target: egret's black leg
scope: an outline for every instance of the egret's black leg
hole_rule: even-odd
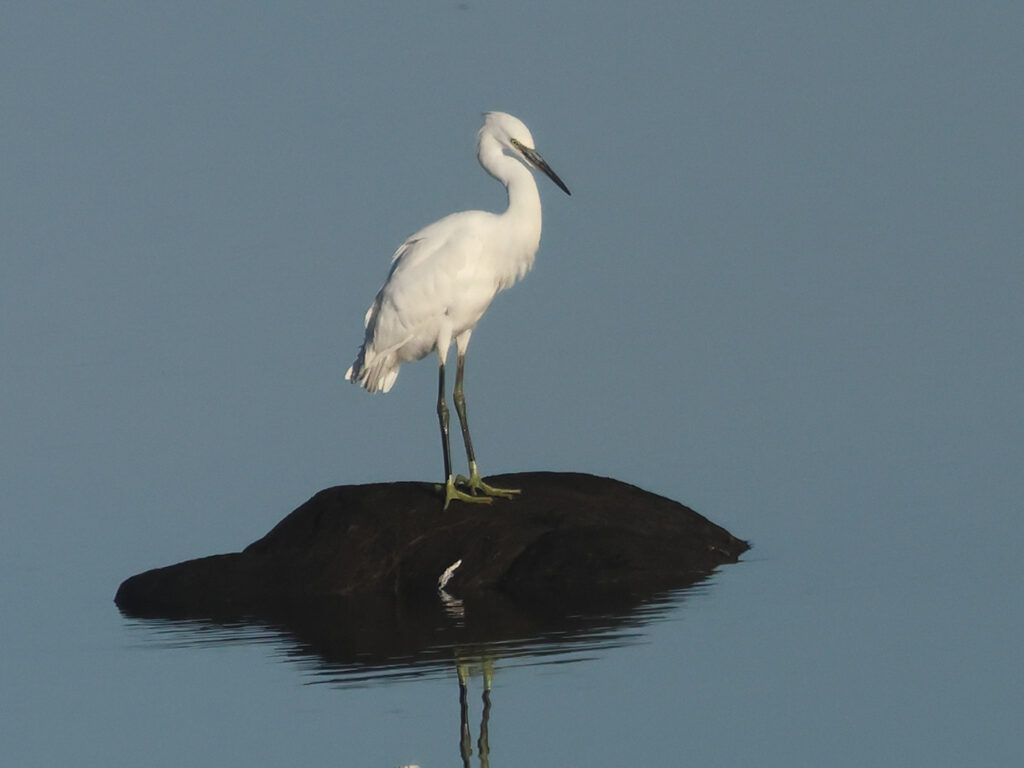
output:
[[[453,399],[460,422],[463,439],[471,474],[476,466],[476,460],[469,429],[463,385],[465,361],[465,356],[460,354],[457,358],[457,364],[456,381],[453,393]]]
[[[449,410],[446,403],[445,382],[445,367],[443,359],[439,366],[439,376],[437,410],[441,434],[446,481],[444,509],[447,509],[453,499],[476,503],[490,503],[492,498],[473,495],[457,490],[452,470],[450,452],[449,425]]]
[[[476,461],[469,430],[463,385],[465,362],[465,353],[459,353],[457,359],[456,381],[453,394],[453,398],[461,426],[470,472],[470,478],[458,478],[462,482],[467,484],[472,494],[481,493],[486,497],[494,497],[511,498],[521,492],[517,489],[505,489],[492,487],[482,481]]]
[[[450,454],[449,425],[449,418],[450,414],[446,402],[445,379],[445,365],[442,360],[439,365],[437,411],[441,434],[443,453],[445,477],[452,477],[452,470]]]

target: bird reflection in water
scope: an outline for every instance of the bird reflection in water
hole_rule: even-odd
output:
[[[460,753],[464,768],[469,768],[472,754],[472,735],[469,720],[469,705],[468,698],[469,682],[472,677],[479,673],[483,683],[482,700],[483,704],[477,746],[480,768],[489,768],[490,747],[488,730],[491,706],[490,696],[493,683],[494,667],[493,659],[487,656],[459,658],[457,653],[456,663],[459,685],[460,719]]]
[[[489,722],[491,706],[490,695],[493,683],[494,667],[493,659],[487,656],[477,657],[468,656],[462,657],[456,653],[456,668],[459,686],[460,728],[459,749],[463,768],[470,768],[473,749],[472,731],[470,726],[469,685],[471,678],[479,675],[483,682],[482,707],[478,739],[476,745],[480,768],[490,768]],[[415,764],[407,764],[398,768],[421,768]]]
[[[482,698],[483,706],[477,749],[481,768],[488,768],[490,751],[489,744],[488,727],[491,705],[490,695],[493,683],[495,665],[493,655],[486,652],[478,653],[467,652],[456,647],[454,654],[459,687],[460,723],[460,754],[464,768],[469,768],[472,754],[472,736],[469,720],[469,707],[468,694],[469,682],[472,677],[479,675],[483,684]],[[444,589],[462,563],[461,558],[447,568],[438,579],[438,594],[447,616],[461,623],[465,618],[465,606],[462,600],[450,594]]]

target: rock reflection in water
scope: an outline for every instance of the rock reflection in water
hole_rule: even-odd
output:
[[[701,575],[685,586],[674,590],[630,599],[620,596],[564,604],[524,606],[496,594],[456,597],[440,589],[433,600],[407,601],[381,599],[321,598],[279,606],[265,614],[244,616],[227,615],[166,618],[125,614],[145,636],[140,642],[147,646],[179,647],[231,644],[268,644],[280,649],[282,657],[304,667],[314,683],[350,688],[401,679],[452,673],[452,667],[487,658],[488,680],[496,667],[578,661],[593,658],[598,652],[633,643],[643,635],[643,626],[672,609],[707,577]]]
[[[469,766],[475,750],[481,768],[490,765],[489,729],[493,680],[499,669],[527,665],[580,662],[637,641],[644,636],[644,626],[676,609],[687,595],[700,588],[707,576],[695,576],[688,585],[668,592],[645,595],[606,597],[568,603],[524,606],[496,594],[459,597],[439,588],[433,600],[406,602],[394,600],[318,599],[283,607],[262,616],[214,616],[188,619],[134,618],[133,627],[146,633],[141,642],[147,646],[182,647],[243,643],[266,644],[279,649],[282,658],[304,667],[312,683],[350,689],[427,676],[456,675],[458,681],[459,753],[463,766]],[[475,743],[471,720],[471,682],[480,679],[482,708]]]

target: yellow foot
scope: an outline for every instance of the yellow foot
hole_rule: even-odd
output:
[[[473,495],[462,491],[456,488],[456,482],[454,477],[449,476],[446,483],[445,492],[445,501],[443,509],[447,509],[453,499],[469,503],[488,504],[492,503],[492,497]]]
[[[463,485],[469,488],[470,492],[474,498],[485,498],[496,497],[512,499],[521,492],[519,489],[509,489],[497,488],[484,483],[478,471],[473,468],[470,478],[466,478],[460,475],[456,477],[456,483]]]

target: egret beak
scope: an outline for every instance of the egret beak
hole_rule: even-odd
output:
[[[571,196],[571,192],[565,184],[546,162],[536,150],[528,147],[513,139],[512,143],[532,166],[546,175],[561,189],[567,194]]]

